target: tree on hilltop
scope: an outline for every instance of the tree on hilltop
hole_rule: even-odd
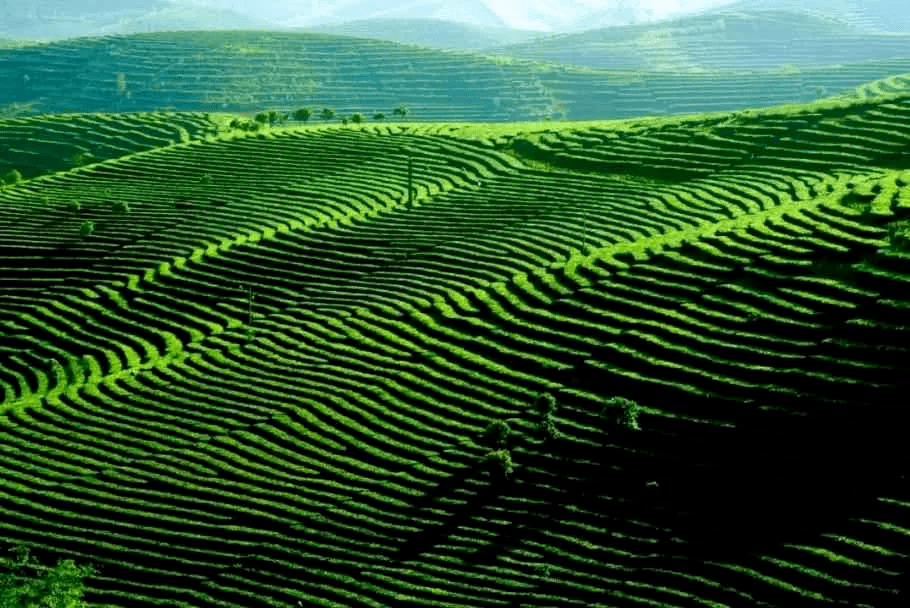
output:
[[[378,112],[374,114],[373,118],[378,121],[382,120],[385,118],[385,114],[381,112]]]
[[[257,122],[261,124],[265,124],[269,119],[269,115],[268,114],[264,112],[260,112],[255,115],[254,120]]]
[[[351,115],[350,120],[352,122],[355,124],[360,124],[363,120],[363,115],[359,113],[355,113]]]
[[[408,107],[404,105],[400,105],[393,110],[393,114],[402,118],[406,117],[410,111]]]
[[[302,108],[295,111],[293,116],[295,120],[301,121],[306,123],[312,115],[312,111],[308,108]]]
[[[329,108],[324,108],[321,112],[320,116],[324,119],[323,120],[327,121],[331,119],[335,116],[335,111]]]

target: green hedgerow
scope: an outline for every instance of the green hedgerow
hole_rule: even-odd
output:
[[[507,422],[499,420],[491,422],[484,431],[484,439],[486,444],[494,446],[503,447],[505,446],[507,439],[511,432],[511,429]]]

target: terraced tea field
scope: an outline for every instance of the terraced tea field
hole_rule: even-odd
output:
[[[173,144],[22,182],[0,191],[0,510],[0,539],[29,543],[45,562],[64,557],[101,566],[85,583],[92,606],[392,606],[541,607],[905,605],[910,532],[903,410],[907,396],[910,291],[910,95],[904,94],[749,112],[615,122],[505,125],[437,124],[288,129]],[[505,478],[486,457],[496,447],[508,449],[514,470]],[[497,419],[512,429],[497,447],[484,432]],[[622,412],[617,397],[638,403],[640,416]],[[413,200],[408,204],[408,154],[413,160]]]
[[[622,69],[600,70],[438,50],[379,41],[312,33],[238,32],[174,32],[115,37],[72,39],[53,43],[0,50],[0,80],[16,85],[0,89],[0,108],[30,108],[34,112],[51,113],[174,110],[248,112],[332,108],[340,116],[357,112],[369,117],[380,111],[391,117],[392,109],[404,104],[410,107],[409,121],[507,121],[558,118],[580,119],[625,118],[645,115],[734,110],[788,103],[803,103],[838,94],[868,82],[910,71],[910,53],[874,59],[859,55],[848,63],[792,71],[740,69],[689,72],[674,64],[668,69]]]

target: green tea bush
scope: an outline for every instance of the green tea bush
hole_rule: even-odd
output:
[[[81,203],[78,201],[73,200],[75,201],[70,201],[67,205],[68,210],[73,212],[77,212],[81,210]]]
[[[129,203],[125,201],[121,200],[113,203],[113,209],[116,213],[121,214],[127,214],[130,210]]]
[[[504,447],[511,432],[510,426],[505,421],[497,420],[490,423],[484,431],[484,439],[486,444],[499,447]]]
[[[537,399],[535,403],[535,408],[539,411],[542,416],[554,415],[556,410],[557,403],[555,397],[550,393],[544,391]]]
[[[212,174],[206,173],[200,177],[199,183],[203,185],[209,185],[213,183],[213,179],[211,175]]]

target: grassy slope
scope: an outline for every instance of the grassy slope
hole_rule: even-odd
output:
[[[910,71],[910,58],[796,71],[689,74],[627,70],[596,71],[447,52],[385,42],[324,35],[269,32],[179,32],[68,41],[0,51],[0,80],[19,84],[0,90],[0,107],[31,103],[36,111],[67,112],[159,109],[247,111],[328,106],[342,113],[389,111],[403,103],[412,107],[412,117],[421,120],[525,120],[549,116],[575,119],[624,117],[708,110],[727,110],[813,100],[880,78]]]
[[[565,34],[503,47],[493,52],[526,59],[587,66],[595,68],[658,69],[685,71],[732,69],[774,70],[784,65],[805,68],[842,63],[910,56],[910,34],[902,35],[865,32],[851,27],[843,22],[792,11],[772,10],[732,11],[722,10],[700,15],[676,19],[658,23],[598,29],[575,34]]]
[[[151,606],[163,600],[195,606],[303,605],[458,606],[831,605],[897,606],[909,550],[910,512],[897,407],[907,390],[907,236],[910,201],[910,97],[906,95],[723,115],[555,125],[416,125],[294,129],[171,146],[33,180],[0,193],[0,329],[0,387],[5,393],[0,421],[2,536],[35,544],[41,555],[99,562],[102,574],[88,581],[91,601],[112,606]],[[481,430],[496,418],[510,420],[514,477],[502,484],[483,468]],[[640,432],[626,432],[597,416],[612,395],[641,403]],[[542,389],[556,394],[558,440],[543,443],[531,403]],[[416,206],[406,209],[404,150],[415,155]],[[239,283],[253,287],[254,334],[248,335],[248,302]],[[48,359],[85,362],[84,370],[53,368]],[[95,221],[94,235],[78,238],[83,221]],[[128,201],[128,215],[111,210],[112,200]]]

